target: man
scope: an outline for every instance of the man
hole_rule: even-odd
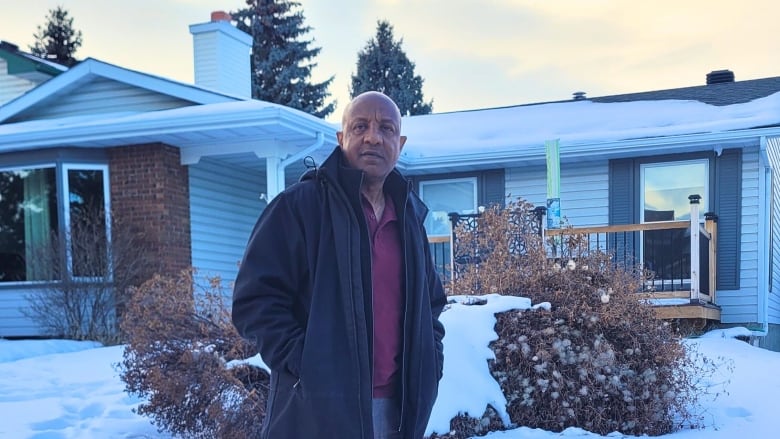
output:
[[[368,92],[355,97],[343,112],[342,129],[337,135],[339,145],[318,169],[308,171],[299,182],[278,195],[265,209],[253,231],[237,276],[233,297],[233,321],[241,335],[255,342],[262,357],[271,369],[271,385],[263,428],[263,438],[422,439],[436,397],[443,364],[442,341],[444,329],[438,318],[446,301],[439,278],[434,269],[423,224],[427,209],[395,167],[406,139],[400,135],[401,115],[395,103],[382,93]]]

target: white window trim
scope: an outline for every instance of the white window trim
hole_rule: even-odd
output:
[[[640,165],[640,179],[639,184],[640,198],[639,203],[640,223],[644,224],[647,223],[644,218],[645,194],[645,170],[648,168],[679,165],[682,164],[704,164],[705,170],[704,194],[702,196],[707,203],[711,203],[709,194],[710,182],[710,177],[709,168],[710,164],[708,159],[694,159],[692,160],[671,161],[647,163]],[[644,232],[640,232],[639,247],[640,264],[644,267]],[[699,223],[704,224],[704,213],[710,210],[707,206],[700,206],[699,213]],[[683,279],[683,282],[690,282],[690,279]],[[657,283],[658,281],[652,282]]]
[[[71,236],[70,231],[70,205],[68,173],[71,170],[93,170],[102,171],[103,175],[103,189],[105,216],[106,239],[108,243],[111,243],[111,216],[109,172],[108,165],[103,164],[85,163],[76,163],[70,162],[62,165],[61,181],[63,205],[63,215],[66,243],[66,253],[68,274],[73,279],[84,280],[93,279],[88,277],[73,277]],[[113,268],[109,245],[109,254],[105,255],[108,259],[108,278],[112,279]]]
[[[710,198],[709,189],[710,185],[709,178],[709,159],[695,159],[691,160],[673,161],[648,163],[640,165],[640,179],[639,188],[640,196],[639,205],[640,223],[646,223],[644,217],[645,195],[645,170],[649,168],[688,164],[704,164],[705,170],[704,194],[701,194],[703,199],[708,203],[711,203]],[[700,206],[699,212],[700,216],[699,220],[700,224],[704,222],[704,213],[710,210],[708,206]]]
[[[434,185],[460,183],[467,182],[471,183],[474,189],[473,194],[473,211],[478,213],[478,181],[477,177],[464,177],[462,178],[428,180],[420,181],[419,186],[420,197],[424,202],[425,198],[424,191],[426,185]],[[431,236],[446,236],[444,235],[428,235]],[[450,236],[451,234],[451,223],[450,225]]]

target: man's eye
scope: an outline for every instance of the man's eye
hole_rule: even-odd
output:
[[[386,125],[382,127],[385,132],[389,132],[391,133],[395,131],[394,127],[389,125]]]

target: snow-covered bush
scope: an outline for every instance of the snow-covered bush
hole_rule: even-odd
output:
[[[186,272],[174,279],[157,276],[132,292],[122,324],[122,329],[128,341],[121,365],[121,379],[125,382],[127,392],[146,400],[137,407],[137,413],[150,417],[159,429],[186,438],[226,438],[239,439],[259,437],[259,431],[264,414],[270,379],[264,369],[243,363],[231,367],[230,361],[252,357],[253,348],[240,337],[231,323],[219,279],[212,279],[211,286],[207,291],[196,293],[191,273]]]
[[[550,302],[551,307],[497,314],[496,330],[500,338],[490,345],[497,358],[489,365],[507,400],[507,412],[514,425],[557,431],[576,426],[602,435],[617,431],[627,434],[656,435],[668,433],[683,425],[691,426],[697,423],[692,411],[698,397],[695,383],[699,374],[708,372],[693,369],[693,359],[668,323],[655,318],[652,308],[644,303],[638,293],[646,274],[632,266],[614,264],[609,254],[589,248],[586,237],[570,234],[555,238],[558,258],[549,257],[550,242],[545,243],[531,224],[536,220],[532,205],[518,199],[503,209],[490,208],[478,218],[477,229],[459,229],[455,260],[471,262],[454,268],[460,273],[448,289],[451,294],[481,294],[496,293],[528,297],[534,303]],[[471,425],[462,419],[452,421],[452,437],[459,436],[458,425]],[[488,423],[487,411],[478,422]]]

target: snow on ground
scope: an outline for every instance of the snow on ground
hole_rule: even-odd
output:
[[[122,359],[122,346],[102,347],[94,343],[57,340],[0,341],[0,438],[16,439],[171,439],[170,435],[158,433],[149,420],[134,414],[132,410],[141,401],[126,394],[116,366]],[[703,398],[700,410],[706,420],[704,429],[679,431],[659,438],[664,439],[730,439],[739,437],[768,438],[778,437],[780,419],[775,408],[780,389],[780,353],[759,349],[734,337],[751,334],[744,328],[714,331],[686,342],[719,365],[718,372],[703,384],[710,394],[721,393],[718,398]],[[481,414],[487,404],[494,405],[500,414],[505,414],[505,399],[489,373],[486,360],[493,356],[487,345],[496,338],[494,313],[511,309],[527,309],[532,306],[528,299],[491,295],[486,305],[468,306],[462,303],[453,304],[441,316],[446,327],[444,376],[441,383],[439,396],[429,426],[430,431],[447,429],[448,421],[460,411]],[[626,437],[616,432],[603,437],[574,427],[559,433],[521,427],[510,431],[490,434],[486,439],[544,439],[566,437],[591,438]]]

